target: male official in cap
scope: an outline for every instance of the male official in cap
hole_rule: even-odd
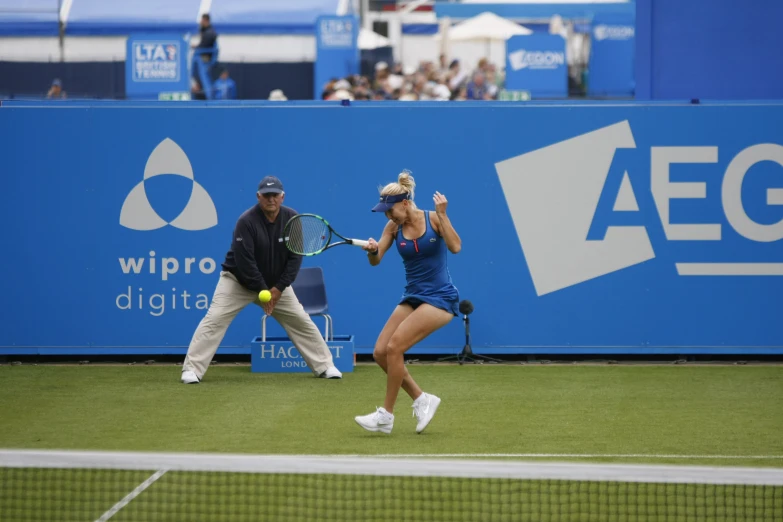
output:
[[[316,376],[327,378],[342,378],[341,374],[334,365],[331,353],[320,332],[300,303],[290,285],[295,280],[301,265],[302,258],[288,250],[282,241],[285,224],[298,212],[282,205],[285,195],[281,181],[273,176],[267,176],[259,184],[257,194],[258,203],[241,215],[236,224],[230,249],[227,253],[209,309],[194,333],[183,365],[181,379],[184,384],[195,384],[201,381],[229,326],[238,313],[251,303],[258,305],[281,324],[309,367]],[[271,300],[262,304],[257,296],[261,290],[269,290],[272,296]]]

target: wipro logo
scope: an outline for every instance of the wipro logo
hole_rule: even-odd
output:
[[[627,172],[623,172],[619,185],[606,184],[617,149],[635,149],[636,145],[629,122],[623,121],[495,164],[536,291],[540,296],[642,263],[657,257],[644,224],[606,227],[597,233],[592,227],[601,201],[611,201],[611,212],[639,214],[639,203]],[[698,199],[707,197],[705,182],[674,182],[670,180],[670,167],[675,164],[718,163],[718,146],[652,147],[650,149],[650,187],[653,201],[667,240],[694,241],[721,241],[723,231],[720,223],[671,223],[669,208],[671,199]],[[771,161],[783,167],[783,146],[771,142],[748,147],[736,154],[726,168],[721,185],[721,204],[727,221],[738,234],[751,241],[768,243],[783,239],[783,220],[770,224],[760,224],[748,216],[742,202],[742,184],[748,170],[758,162]],[[702,262],[696,263],[676,263],[678,275],[783,275],[783,263],[731,263]],[[783,205],[783,188],[766,188],[766,205]]]
[[[173,140],[166,138],[153,150],[147,161],[142,180],[127,195],[120,212],[120,224],[126,228],[142,231],[156,230],[168,224],[176,228],[191,231],[203,230],[216,226],[218,222],[216,208],[211,198],[204,188],[195,180],[191,164],[186,154]],[[189,200],[176,218],[169,222],[160,217],[150,202],[145,189],[145,182],[151,178],[165,175],[182,177],[191,181]]]
[[[124,227],[136,231],[153,231],[167,226],[186,231],[200,231],[212,228],[218,224],[217,211],[210,195],[195,179],[190,161],[180,146],[167,137],[156,146],[147,160],[142,179],[128,193],[120,211],[119,224]],[[141,248],[142,255],[136,254],[117,258],[121,272],[126,277],[127,285],[114,301],[119,310],[149,310],[150,315],[159,317],[168,311],[206,310],[209,305],[208,291],[182,287],[191,276],[212,274],[218,266],[215,260],[204,255],[204,248],[193,242],[195,238],[183,238],[187,243],[202,251],[202,255],[194,255],[180,247],[165,234],[132,234],[136,252]]]

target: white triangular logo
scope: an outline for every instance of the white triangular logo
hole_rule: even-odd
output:
[[[122,207],[120,217],[120,225],[134,230],[145,231],[153,230],[164,227],[166,223],[152,208],[146,195],[143,181],[140,181],[132,190],[126,198]]]
[[[146,162],[143,178],[130,192],[123,203],[120,214],[120,224],[127,228],[140,231],[156,230],[169,224],[158,215],[152,207],[146,194],[144,182],[152,177],[160,175],[178,175],[192,180],[192,191],[188,202],[183,210],[170,224],[176,228],[191,231],[200,231],[216,226],[218,222],[217,213],[214,203],[205,189],[195,180],[191,163],[182,148],[169,138],[165,138],[153,151]]]
[[[217,225],[217,215],[215,207],[209,195],[203,187],[194,180],[191,196],[185,208],[179,216],[171,222],[171,225],[177,228],[185,230],[194,231],[207,229]]]
[[[189,178],[194,179],[192,167],[188,157],[179,145],[169,138],[165,138],[153,151],[149,157],[145,167],[144,176],[145,180],[157,175],[166,174],[173,174]]]

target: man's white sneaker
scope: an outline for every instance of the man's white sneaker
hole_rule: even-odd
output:
[[[424,392],[413,402],[413,414],[418,420],[416,431],[417,433],[421,433],[427,426],[430,422],[435,414],[441,401],[439,397]]]
[[[182,372],[181,379],[182,383],[187,384],[196,384],[200,382],[200,380],[197,376],[193,371],[189,370]]]
[[[381,407],[376,409],[376,412],[363,416],[359,416],[355,417],[355,421],[363,428],[369,431],[376,432],[390,433],[392,431],[394,419],[394,415],[390,413]]]
[[[330,367],[324,372],[320,376],[321,378],[334,379],[342,379],[342,374],[335,366]]]

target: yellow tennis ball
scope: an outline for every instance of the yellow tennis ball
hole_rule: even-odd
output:
[[[263,303],[269,302],[271,300],[272,296],[269,290],[262,290],[259,294],[259,300]]]

